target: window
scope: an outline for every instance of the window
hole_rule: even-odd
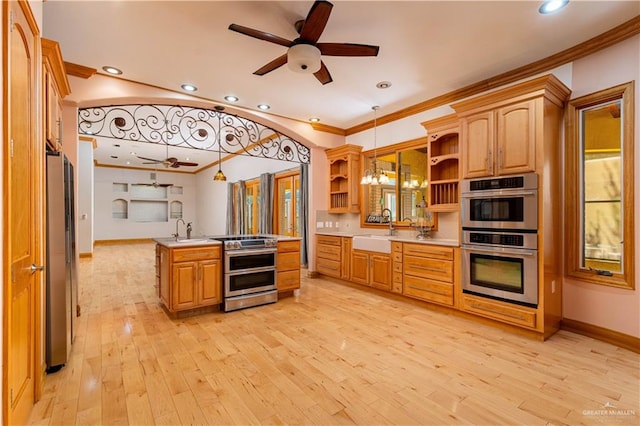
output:
[[[633,134],[634,115],[633,104],[634,83],[630,82],[570,101],[567,109],[565,198],[566,202],[565,233],[567,274],[577,279],[592,283],[634,289],[634,263],[633,180],[634,169]]]

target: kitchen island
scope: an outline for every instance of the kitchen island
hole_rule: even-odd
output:
[[[165,238],[156,238],[156,285],[158,297],[167,311],[172,314],[188,312],[193,313],[218,310],[225,301],[225,252],[223,240],[241,236],[215,236],[187,239]],[[278,295],[270,301],[276,301],[278,296],[286,296],[300,287],[300,238],[275,235],[260,235],[278,244],[272,248],[272,273],[259,267],[261,275],[268,278]],[[236,275],[240,277],[248,277],[247,273]],[[238,307],[248,307],[243,305]]]

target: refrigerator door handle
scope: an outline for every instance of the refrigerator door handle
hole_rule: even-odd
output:
[[[39,266],[34,263],[30,265],[30,271],[32,274],[36,272],[37,271],[43,271],[45,267],[44,265]]]

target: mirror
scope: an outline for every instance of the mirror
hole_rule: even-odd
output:
[[[388,183],[373,185],[367,184],[362,186],[362,225],[387,224],[390,220],[400,227],[418,227],[431,229],[434,225],[434,215],[426,209],[429,201],[428,194],[428,160],[427,143],[424,139],[397,144],[386,148],[381,153],[369,152],[363,154],[363,169],[370,171],[376,169],[379,174],[384,173],[388,178]],[[383,209],[391,210],[391,218],[386,210],[383,215]]]
[[[428,190],[427,147],[422,147],[398,152],[399,173],[400,177],[399,187],[401,202],[399,208],[399,215],[400,221],[410,220],[411,222],[416,223],[425,217],[426,208],[428,204]]]
[[[364,223],[388,223],[391,219],[392,222],[397,220],[397,208],[396,185],[397,180],[396,161],[396,157],[395,152],[376,156],[373,154],[364,157],[364,166],[365,170],[376,170],[380,173],[384,173],[388,178],[388,182],[383,184],[362,185],[363,207]],[[383,209],[388,209],[392,212],[389,219],[388,213],[383,214]]]

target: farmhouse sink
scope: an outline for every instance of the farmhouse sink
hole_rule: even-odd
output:
[[[391,253],[391,242],[390,240],[391,236],[379,235],[373,235],[369,234],[367,235],[357,235],[353,237],[352,244],[352,249],[357,249],[377,252],[384,253]]]
[[[174,242],[176,242],[182,244],[195,244],[199,243],[210,242],[211,241],[207,238],[193,238],[189,239],[183,238],[181,238]]]

